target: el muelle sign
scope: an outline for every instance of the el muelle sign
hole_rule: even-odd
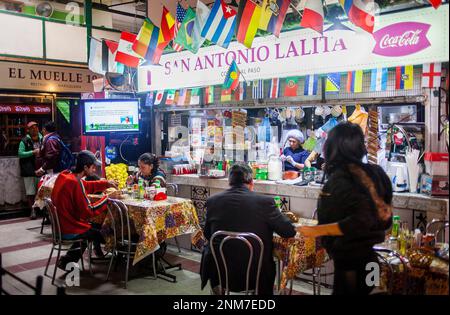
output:
[[[86,69],[71,68],[65,67],[40,65],[20,63],[4,62],[0,62],[0,88],[20,90],[30,90],[42,92],[73,92],[77,93],[92,92],[93,88],[92,81],[100,76]]]
[[[179,53],[166,54],[161,57],[160,66],[143,66],[138,69],[138,88],[140,92],[214,85],[222,84],[229,65],[235,60],[246,81],[262,79],[281,78],[314,74],[321,74],[407,65],[418,65],[426,63],[448,61],[449,48],[448,44],[449,26],[449,5],[443,5],[438,10],[428,8],[383,15],[377,17],[374,34],[367,33],[347,22],[343,23],[350,29],[345,30],[339,29],[326,30],[323,35],[308,29],[301,29],[282,33],[278,39],[272,35],[255,38],[251,50],[236,42],[231,43],[227,50],[215,45],[203,48],[196,54],[186,51]]]
[[[7,104],[0,104],[0,114],[21,114],[42,115],[51,114],[52,110],[51,105],[27,105]]]

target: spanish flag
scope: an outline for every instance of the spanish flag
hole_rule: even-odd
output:
[[[260,24],[261,12],[261,7],[256,4],[250,0],[240,0],[239,7],[237,19],[237,24],[238,26],[236,35],[237,41],[243,44],[248,48],[251,48],[253,40]]]
[[[413,67],[412,65],[408,65],[410,66],[406,66],[396,67],[396,78],[395,82],[396,90],[408,90],[413,89],[414,82]]]

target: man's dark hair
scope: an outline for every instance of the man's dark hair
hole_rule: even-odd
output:
[[[44,127],[47,132],[51,133],[56,131],[56,126],[55,122],[51,121],[47,121],[49,122],[45,123]]]
[[[149,165],[153,165],[152,174],[154,176],[158,170],[160,164],[159,159],[155,154],[151,153],[143,153],[138,159],[138,161],[140,161],[145,164]]]
[[[241,186],[245,184],[250,184],[253,180],[253,172],[252,170],[247,164],[243,163],[237,163],[232,166],[230,170],[229,179],[229,185],[234,187],[237,186]]]
[[[75,173],[79,173],[83,172],[85,166],[89,167],[98,162],[94,154],[91,152],[87,150],[83,150],[78,153],[76,158],[76,162],[74,171]]]

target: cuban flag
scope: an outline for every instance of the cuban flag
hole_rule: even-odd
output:
[[[388,73],[388,69],[386,68],[379,68],[377,69],[372,69],[371,72],[371,90],[372,92],[379,91],[386,91],[387,89]]]
[[[304,94],[305,95],[313,96],[311,95],[317,95],[318,83],[318,75],[308,75],[305,77]]]
[[[252,86],[252,98],[255,99],[263,99],[264,97],[264,81],[262,80],[254,80]]]
[[[202,31],[201,36],[220,46],[227,49],[235,32],[236,20],[236,16],[237,12],[228,5],[222,0],[215,0],[214,4]]]
[[[273,78],[272,80],[271,78],[270,84],[268,96],[270,98],[278,98],[280,95],[280,82],[279,78]]]

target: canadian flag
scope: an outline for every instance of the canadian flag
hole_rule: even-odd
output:
[[[132,46],[137,36],[134,34],[126,32],[122,32],[121,35],[115,59],[116,62],[119,62],[129,67],[136,68],[138,67],[140,59],[138,55],[132,50]]]
[[[422,87],[432,88],[439,87],[440,87],[441,83],[441,79],[442,73],[441,63],[429,63],[423,65],[422,76]]]
[[[436,9],[442,4],[442,0],[428,0],[429,3]]]
[[[324,17],[322,1],[320,0],[307,0],[304,7],[303,16],[301,21],[300,26],[307,28],[310,28],[322,34],[323,32],[323,27]]]
[[[352,23],[370,33],[373,33],[375,17],[375,5],[373,0],[368,0],[364,1],[360,0],[354,0],[352,5],[349,11],[349,19]]]

